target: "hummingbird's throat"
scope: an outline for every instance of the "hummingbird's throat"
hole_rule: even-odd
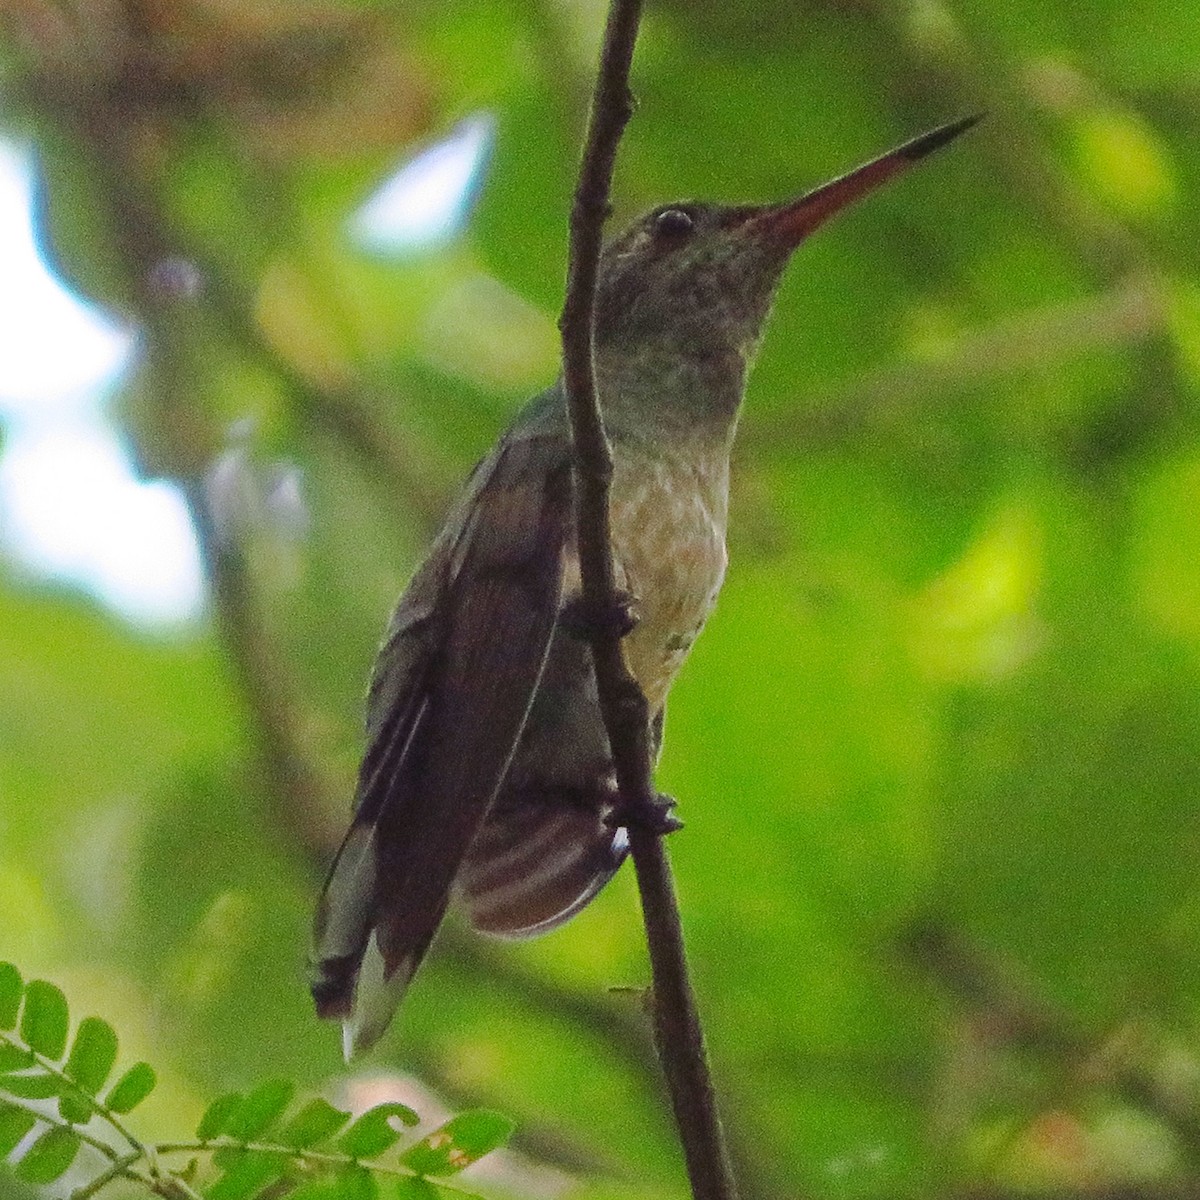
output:
[[[615,437],[672,447],[693,446],[711,447],[726,446],[732,438],[757,338],[748,338],[740,345],[692,343],[677,347],[655,343],[616,352],[602,351],[597,353],[597,379],[606,423]]]

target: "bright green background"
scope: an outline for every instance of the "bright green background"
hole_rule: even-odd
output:
[[[817,4],[676,0],[649,5],[634,72],[639,104],[616,175],[618,218],[683,194],[738,201],[784,197],[945,119],[986,108],[989,120],[944,153],[820,234],[789,270],[750,390],[736,464],[729,579],[719,607],[673,694],[661,778],[688,821],[671,843],[703,1012],[747,1200],[984,1195],[1050,1187],[1069,1194],[1130,1180],[1200,1186],[1200,879],[1200,436],[1200,262],[1196,250],[1199,21],[1179,0]],[[5,5],[3,119],[40,148],[47,174],[48,230],[66,275],[91,296],[139,316],[147,355],[113,409],[149,474],[183,479],[193,496],[245,417],[233,540],[208,543],[217,588],[204,626],[167,639],[124,627],[83,598],[0,575],[0,956],[62,983],[76,1009],[102,1012],[166,1079],[142,1121],[156,1137],[181,1133],[215,1091],[281,1073],[345,1097],[336,1035],[313,1020],[303,982],[308,912],[342,821],[360,740],[362,687],[383,621],[450,490],[524,397],[553,377],[568,205],[602,7],[596,0],[425,0],[369,5],[267,2],[74,5]],[[521,1173],[505,1195],[621,1200],[682,1197],[679,1165],[635,995],[647,976],[632,882],[627,871],[589,911],[545,941],[500,946],[447,929],[370,1072],[412,1072],[457,1106],[486,1101],[520,1120],[520,1149],[581,1181],[556,1193]],[[345,216],[392,166],[479,109],[495,114],[499,138],[472,220],[452,246],[394,263],[369,260],[346,241]],[[312,520],[306,538],[288,540],[255,508],[254,490],[279,458],[301,466]],[[173,298],[144,280],[168,254],[191,257],[206,280],[199,298]]]

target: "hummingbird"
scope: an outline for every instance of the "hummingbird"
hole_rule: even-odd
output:
[[[367,748],[359,771],[352,821],[321,893],[314,925],[311,987],[319,1016],[342,1019],[346,1058],[373,1045],[385,1031],[454,898],[478,932],[518,939],[553,930],[586,906],[615,874],[628,852],[630,815],[621,809],[594,676],[575,545],[571,435],[562,379],[528,403],[478,466],[394,610],[372,675],[367,702]],[[636,617],[622,647],[648,703],[654,752],[660,752],[667,691],[714,607],[724,577],[731,450],[748,374],[780,279],[793,251],[829,217],[957,137],[979,119],[971,116],[932,130],[799,197],[777,204],[732,206],[680,201],[655,208],[608,244],[602,253],[596,295],[595,358],[597,389],[615,461],[610,490],[612,545],[619,583]],[[678,827],[664,802],[659,832]]]

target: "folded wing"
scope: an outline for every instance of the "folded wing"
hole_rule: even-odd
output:
[[[564,550],[572,517],[569,453],[561,437],[543,436],[505,441],[478,469],[466,496],[398,606],[371,686],[368,717],[369,746],[360,771],[354,820],[327,880],[315,921],[313,994],[320,1015],[344,1019],[347,1053],[367,1048],[382,1034],[443,917],[456,875],[504,778],[542,672],[559,607]]]

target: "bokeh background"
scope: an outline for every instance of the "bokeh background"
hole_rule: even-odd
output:
[[[750,389],[736,463],[729,581],[673,696],[660,778],[688,822],[671,842],[699,994],[746,1199],[1200,1195],[1200,494],[1199,19],[1178,0],[657,1],[649,4],[634,72],[639,101],[616,173],[617,221],[673,197],[758,201],[788,196],[943,120],[987,109],[985,124],[821,233],[790,268]],[[62,984],[76,1009],[103,1013],[165,1079],[140,1126],[158,1138],[183,1133],[213,1094],[277,1074],[357,1103],[418,1089],[420,1108],[488,1103],[518,1119],[517,1155],[473,1185],[490,1196],[606,1200],[682,1197],[681,1171],[637,992],[648,976],[630,873],[579,918],[543,941],[508,946],[446,928],[385,1046],[367,1065],[344,1068],[335,1031],[313,1020],[304,985],[308,911],[342,826],[358,752],[365,678],[385,617],[457,483],[522,401],[554,377],[568,205],[604,6],[597,0],[3,0],[0,20],[0,956]]]

